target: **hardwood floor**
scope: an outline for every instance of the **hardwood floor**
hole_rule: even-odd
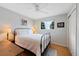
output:
[[[57,52],[57,56],[71,56],[71,54],[69,50],[68,49],[68,48],[58,45],[54,44],[51,44],[51,46],[50,44],[48,48],[55,49]],[[36,56],[34,54],[26,50],[20,54],[18,55],[21,56]]]
[[[53,44],[48,47],[56,50],[57,50],[57,56],[71,56],[71,54],[68,48],[58,45],[54,44]]]

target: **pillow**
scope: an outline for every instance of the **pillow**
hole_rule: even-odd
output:
[[[23,36],[27,35],[32,34],[32,29],[19,29],[17,30],[16,31],[17,35]]]

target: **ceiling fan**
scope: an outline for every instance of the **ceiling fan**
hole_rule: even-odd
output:
[[[40,12],[47,14],[49,12],[46,12],[42,10],[41,11],[40,4],[36,3],[33,3],[34,7],[35,7],[35,11]]]

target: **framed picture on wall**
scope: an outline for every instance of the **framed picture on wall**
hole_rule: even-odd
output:
[[[41,22],[41,29],[45,29],[45,23],[43,22]]]
[[[50,29],[54,29],[54,22],[51,22],[50,27]]]
[[[58,22],[57,25],[58,28],[64,28],[64,22]]]
[[[22,19],[21,23],[23,24],[21,25],[27,25],[27,20]]]

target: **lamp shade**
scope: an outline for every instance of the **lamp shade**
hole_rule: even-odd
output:
[[[32,28],[32,31],[34,35],[36,33],[36,29],[34,25]]]

